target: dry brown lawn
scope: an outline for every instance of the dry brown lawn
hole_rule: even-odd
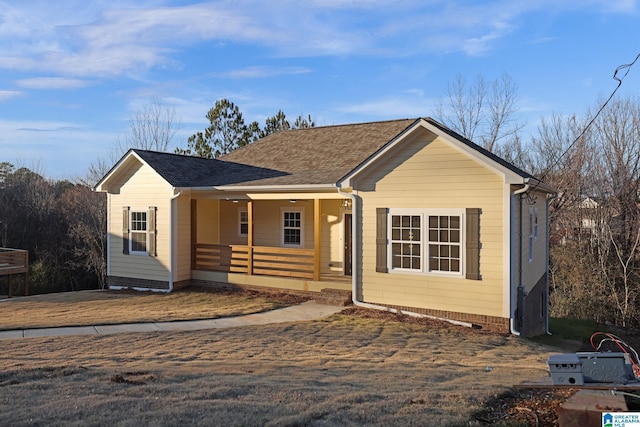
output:
[[[469,425],[479,425],[470,415],[487,401],[514,384],[547,375],[546,358],[552,349],[510,336],[474,332],[467,329],[436,324],[402,323],[384,318],[370,319],[355,315],[340,314],[318,321],[189,332],[165,332],[0,340],[0,424],[13,426],[52,425],[88,425],[153,426],[198,425],[250,426]],[[20,316],[28,319],[30,309],[24,305]]]
[[[142,322],[149,322],[206,319],[241,315],[270,310],[286,305],[281,296],[264,294],[248,291],[207,291],[190,290],[174,292],[169,294],[148,292],[99,290],[30,296],[0,301],[0,330],[66,326],[97,325]]]

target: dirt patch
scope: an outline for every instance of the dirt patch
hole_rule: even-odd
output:
[[[126,372],[119,374],[115,374],[110,377],[110,381],[116,383],[120,383],[132,385],[144,385],[151,381],[155,380],[154,376],[144,371],[138,371],[134,372]]]

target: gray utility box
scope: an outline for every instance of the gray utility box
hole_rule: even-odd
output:
[[[630,359],[628,354],[620,352],[579,352],[575,354],[580,359],[582,367],[582,372],[585,383],[612,383],[625,384],[635,379]]]
[[[560,354],[549,356],[548,363],[553,385],[584,385],[584,380],[582,372],[582,363],[579,357],[575,354]]]

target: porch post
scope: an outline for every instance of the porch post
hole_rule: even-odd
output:
[[[196,255],[197,235],[198,235],[197,230],[197,200],[192,198],[191,203],[191,269],[194,270],[196,269]]]
[[[247,275],[253,275],[253,247],[254,243],[253,241],[254,237],[253,212],[253,201],[248,199],[247,205],[248,227],[247,246],[248,250],[247,257]]]
[[[314,281],[320,281],[321,261],[321,242],[322,238],[321,233],[321,213],[320,208],[321,206],[320,199],[314,199]]]

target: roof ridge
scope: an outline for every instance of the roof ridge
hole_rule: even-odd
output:
[[[246,145],[237,148],[230,152],[219,157],[218,159],[223,160],[230,154],[236,155],[254,145],[259,145],[271,139],[276,135],[288,134],[296,132],[320,130],[325,130],[331,128],[352,127],[359,126],[383,124],[395,123],[399,122],[410,121],[414,122],[421,119],[419,118],[404,118],[400,119],[395,119],[376,121],[372,121],[357,123],[348,123],[300,128],[283,130],[274,132],[264,137],[256,139],[256,140]]]
[[[346,123],[326,125],[303,128],[288,129],[283,132],[295,131],[299,131],[317,129],[324,129],[334,127],[348,127],[364,125],[379,124],[389,123],[393,122],[410,121],[414,121],[420,119],[419,118],[404,118],[384,120],[376,121],[372,121],[353,123]]]

